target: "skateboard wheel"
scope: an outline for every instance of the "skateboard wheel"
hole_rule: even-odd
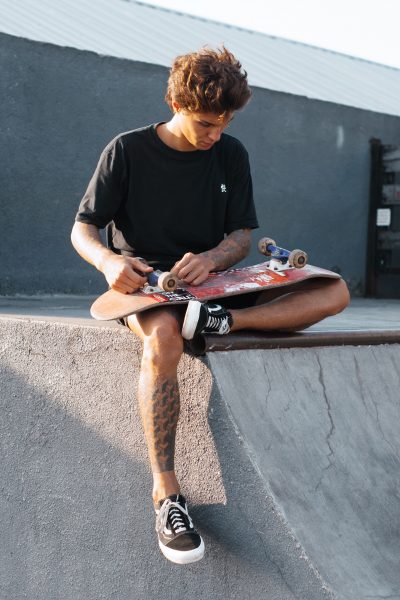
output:
[[[271,254],[268,250],[268,246],[271,245],[276,246],[276,242],[273,239],[266,237],[259,239],[258,245],[258,249],[260,253],[266,256],[270,256]]]
[[[177,286],[178,278],[173,274],[169,272],[165,272],[159,276],[158,281],[158,286],[165,291],[166,291],[170,292],[175,290]]]
[[[291,251],[288,258],[289,265],[295,268],[303,268],[307,263],[308,258],[307,254],[303,251],[298,249]]]

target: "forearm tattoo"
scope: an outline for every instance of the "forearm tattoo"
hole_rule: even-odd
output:
[[[251,231],[247,229],[235,230],[230,234],[215,248],[202,254],[213,261],[216,266],[215,270],[220,271],[230,267],[246,257],[250,249],[251,243]]]
[[[176,378],[157,382],[152,393],[141,395],[140,402],[140,406],[148,447],[151,466],[153,472],[162,472],[174,470],[175,438],[179,414],[180,404],[178,384]]]

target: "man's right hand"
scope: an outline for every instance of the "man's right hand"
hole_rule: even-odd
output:
[[[146,283],[147,279],[142,274],[146,274],[152,272],[153,268],[147,265],[139,259],[113,254],[106,257],[102,262],[100,270],[104,275],[110,287],[119,292],[127,294],[135,292]]]
[[[71,234],[71,240],[74,247],[82,258],[94,266],[103,273],[109,285],[113,289],[126,294],[135,292],[146,283],[146,277],[142,275],[149,273],[154,269],[138,259],[116,254],[106,247],[101,240],[98,228],[94,225],[79,222],[75,222]]]

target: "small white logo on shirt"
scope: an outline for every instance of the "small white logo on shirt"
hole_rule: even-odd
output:
[[[227,190],[226,186],[225,184],[221,184],[220,189],[221,187],[221,192],[225,193]]]

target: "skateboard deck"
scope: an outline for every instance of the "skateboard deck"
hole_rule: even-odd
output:
[[[167,292],[162,290],[156,291],[149,287],[131,294],[125,294],[111,289],[104,293],[92,304],[90,313],[97,320],[113,320],[150,309],[157,306],[179,304],[187,304],[190,300],[209,301],[237,295],[259,292],[268,289],[292,285],[312,278],[340,278],[339,274],[311,265],[307,265],[302,268],[289,268],[279,271],[269,268],[269,261],[256,265],[211,273],[205,282],[197,286],[192,286],[181,283],[175,291]]]

